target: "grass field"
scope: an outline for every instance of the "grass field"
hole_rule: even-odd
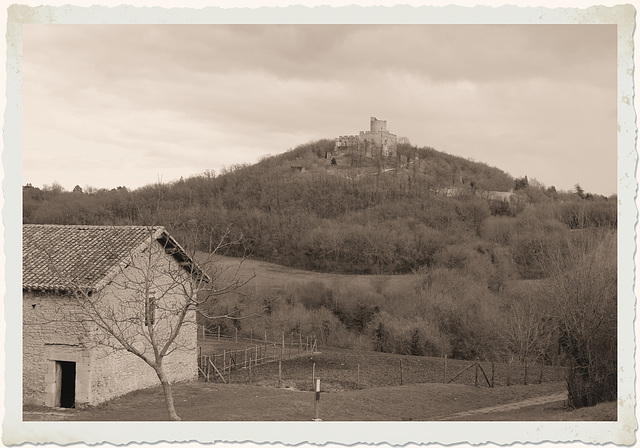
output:
[[[246,278],[255,275],[255,277],[251,282],[252,288],[262,291],[274,289],[281,289],[289,286],[316,281],[323,283],[326,287],[335,286],[345,286],[364,291],[373,291],[382,287],[390,293],[402,292],[409,286],[414,284],[415,278],[414,274],[398,275],[355,275],[324,273],[301,270],[259,260],[249,259],[242,261],[237,257],[216,257],[216,266],[226,268],[229,275],[237,272],[241,277]]]
[[[324,421],[427,421],[444,419],[448,415],[481,408],[523,401],[537,397],[564,393],[563,383],[549,383],[540,385],[501,387],[491,389],[455,384],[415,384],[336,393],[321,393],[320,416]],[[235,384],[229,385],[195,381],[173,385],[176,412],[186,421],[310,421],[314,416],[314,393],[253,385]],[[85,409],[52,410],[48,408],[31,406],[25,407],[24,420],[116,421],[161,421],[167,419],[162,388],[155,388],[134,392],[96,407]],[[607,404],[586,410],[570,411],[563,407],[562,400],[537,406],[526,406],[506,412],[489,414],[481,413],[454,420],[521,420],[525,421],[544,420],[564,421],[577,420],[615,420],[615,403]]]

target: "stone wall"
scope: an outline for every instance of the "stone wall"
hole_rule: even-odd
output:
[[[31,292],[23,292],[23,401],[27,404],[45,404],[45,398],[47,387],[47,380],[52,381],[55,374],[55,361],[49,358],[58,354],[64,354],[58,361],[77,361],[88,360],[89,354],[83,346],[85,339],[86,333],[82,325],[67,321],[61,321],[63,315],[70,311],[69,306],[69,299],[60,295]],[[84,397],[86,403],[89,398],[80,396],[81,401]]]

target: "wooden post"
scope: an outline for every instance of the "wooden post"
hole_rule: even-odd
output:
[[[223,373],[226,368],[226,350],[223,350],[223,365],[222,367]]]
[[[238,330],[236,326],[235,331],[235,341],[237,344],[238,340]]]
[[[251,377],[252,369],[251,365],[252,363],[252,359],[250,355],[249,360],[249,376],[248,380],[250,385],[251,383]]]
[[[217,331],[217,340],[220,341],[220,326],[218,326]]]
[[[540,374],[538,383],[540,384],[542,383],[543,375],[544,366],[541,362],[540,367]]]
[[[492,389],[494,386],[495,368],[495,364],[493,361],[491,364],[492,369],[491,374],[491,385]]]
[[[256,344],[255,349],[255,360],[256,366],[259,364],[257,364],[258,362],[258,347]]]
[[[282,381],[282,361],[279,361],[278,365],[279,369],[278,386],[279,387],[281,387]]]
[[[199,356],[202,357],[202,347],[203,346],[199,347]]]
[[[265,328],[265,334],[264,341],[266,345],[267,342],[267,331]]]
[[[528,365],[527,360],[525,357],[524,364],[524,385],[528,385]]]
[[[315,361],[312,366],[312,387],[315,383]]]
[[[209,382],[210,371],[210,367],[209,364],[211,364],[207,362],[206,377],[206,381]]]
[[[243,367],[246,368],[247,366],[247,350],[249,349],[245,349],[244,352],[244,360]]]
[[[447,356],[445,353],[444,358],[444,370],[443,383],[445,383],[446,385],[447,369]]]
[[[303,350],[302,349],[302,338],[300,333],[299,335],[299,351]]]
[[[478,364],[476,361],[475,368],[475,380],[474,384],[477,388],[478,384]]]
[[[400,384],[402,387],[403,383],[403,361],[401,358],[400,363]]]

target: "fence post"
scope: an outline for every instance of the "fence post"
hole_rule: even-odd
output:
[[[321,421],[319,417],[319,410],[320,390],[320,379],[318,379],[314,382],[315,394],[315,416],[314,421]]]
[[[542,382],[544,366],[541,361],[540,368],[540,374],[538,383],[541,384]]]
[[[255,363],[257,364],[255,364],[257,367],[258,357],[258,347],[256,344],[255,349]]]
[[[474,384],[477,388],[478,384],[478,364],[476,361],[475,368],[475,380]]]
[[[525,357],[524,364],[524,385],[528,385],[528,365],[527,360]]]
[[[251,383],[251,377],[252,369],[251,365],[252,363],[252,359],[250,355],[249,360],[249,376],[248,381],[250,385]]]
[[[443,383],[445,383],[446,385],[447,369],[447,356],[445,353],[444,358],[444,370]]]
[[[280,359],[279,363],[278,367],[279,367],[278,387],[281,387],[282,381],[282,362]]]
[[[266,345],[267,342],[267,331],[265,328],[265,334],[264,341]]]
[[[303,350],[302,349],[302,338],[300,333],[299,335],[299,351]]]
[[[491,385],[492,389],[494,386],[494,382],[495,368],[495,364],[493,361],[491,364],[492,369],[491,374]]]
[[[220,326],[218,326],[217,331],[217,340],[220,341]]]
[[[223,367],[223,373],[226,368],[226,350],[223,350],[223,364],[222,369]]]
[[[315,383],[315,361],[312,366],[312,387]]]
[[[236,326],[235,331],[235,341],[237,344],[238,340],[238,330]]]

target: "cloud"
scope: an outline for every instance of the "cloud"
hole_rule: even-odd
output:
[[[24,32],[24,168],[27,181],[37,184],[55,174],[64,185],[83,173],[82,163],[92,163],[93,180],[117,179],[119,173],[95,175],[101,168],[108,172],[114,165],[96,156],[105,152],[130,167],[126,184],[133,187],[154,181],[160,168],[178,177],[234,163],[256,161],[262,154],[274,154],[316,138],[329,138],[366,129],[370,115],[388,120],[390,131],[410,138],[412,142],[493,164],[517,175],[521,172],[566,189],[579,181],[588,189],[609,194],[615,190],[616,75],[616,29],[610,25],[148,25],[26,25]],[[31,171],[48,156],[58,168],[54,174]],[[608,170],[596,179],[590,174],[604,165]],[[550,165],[572,167],[559,173],[550,169]]]

